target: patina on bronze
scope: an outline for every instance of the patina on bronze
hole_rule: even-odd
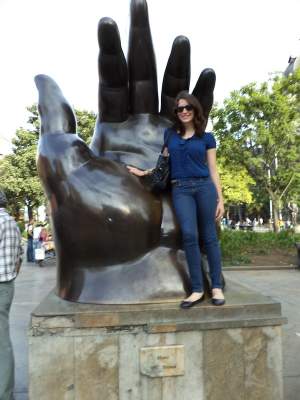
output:
[[[184,296],[184,291],[189,291],[187,273],[183,265],[183,254],[179,249],[180,238],[170,203],[169,193],[162,196],[149,193],[140,180],[129,173],[124,165],[130,164],[145,168],[153,168],[162,144],[164,128],[171,124],[173,113],[173,101],[179,91],[189,89],[190,75],[190,46],[187,37],[180,36],[175,39],[164,75],[161,97],[161,109],[159,113],[156,67],[148,16],[147,3],[143,0],[132,0],[128,61],[122,52],[118,27],[111,18],[100,19],[98,30],[99,48],[99,114],[90,149],[76,134],[76,120],[73,110],[54,81],[48,76],[38,75],[35,80],[39,93],[39,110],[41,118],[41,134],[38,154],[38,170],[51,206],[52,219],[58,262],[57,292],[60,297],[73,301],[93,303],[132,303],[166,300]],[[215,75],[213,69],[205,69],[201,74],[193,93],[200,101],[207,116],[212,106]]]

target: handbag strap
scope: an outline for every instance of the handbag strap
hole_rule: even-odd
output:
[[[168,134],[165,140],[161,150],[161,155],[166,147],[167,147],[168,141],[172,133],[171,129],[170,131],[169,129]]]

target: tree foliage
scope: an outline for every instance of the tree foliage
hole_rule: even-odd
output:
[[[271,81],[260,84],[252,83],[243,87],[239,90],[232,92],[229,98],[224,101],[223,107],[215,108],[212,113],[214,124],[214,129],[220,143],[219,150],[230,166],[243,167],[252,178],[257,186],[264,190],[273,201],[275,225],[277,226],[278,215],[283,199],[287,200],[298,195],[300,186],[299,161],[299,154],[300,98],[300,69],[295,74],[285,77],[277,77]]]
[[[21,128],[16,131],[16,136],[13,140],[13,153],[5,157],[0,166],[1,185],[4,189],[8,196],[9,201],[13,209],[14,213],[18,215],[19,210],[23,208],[26,204],[30,213],[33,208],[42,204],[44,198],[42,189],[37,175],[36,166],[36,150],[38,135],[36,131]]]
[[[96,118],[96,114],[90,111],[84,110],[76,110],[77,123],[78,135],[89,145],[91,141],[93,134]]]
[[[251,204],[253,201],[253,194],[252,196],[251,186],[255,183],[244,167],[234,168],[226,163],[226,160],[222,156],[218,158],[218,168],[220,176],[222,189],[224,200],[226,206],[241,204]]]

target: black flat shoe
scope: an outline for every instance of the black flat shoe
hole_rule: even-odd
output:
[[[225,304],[225,299],[215,299],[213,297],[211,301],[213,305],[217,306],[221,306]]]
[[[197,304],[202,303],[200,302],[204,301],[204,293],[198,300],[194,301],[182,301],[180,305],[181,308],[183,309],[187,309],[192,307],[196,305]]]

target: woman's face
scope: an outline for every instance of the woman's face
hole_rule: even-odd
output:
[[[194,117],[194,111],[191,105],[184,99],[179,99],[178,103],[177,104],[177,115],[179,119],[183,124],[187,124],[193,121]]]

